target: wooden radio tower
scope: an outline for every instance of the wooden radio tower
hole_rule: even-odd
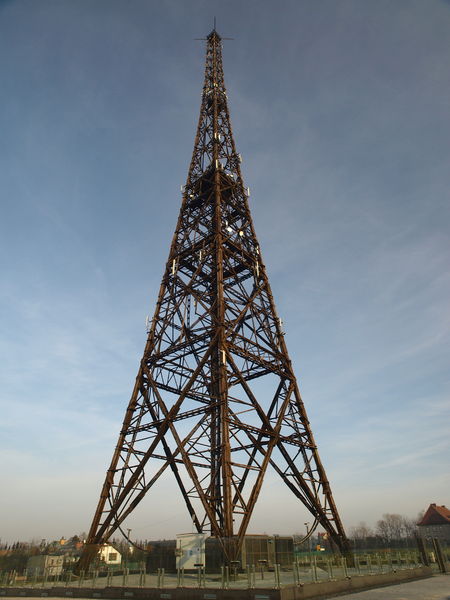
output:
[[[208,531],[221,542],[225,561],[236,559],[260,492],[267,469],[272,468],[342,552],[347,552],[349,547],[316,446],[289,357],[248,205],[248,198],[232,133],[222,67],[221,38],[214,29],[206,39],[206,66],[200,114],[193,153],[178,219],[147,340],[136,381],[89,533],[87,545],[77,570],[86,569],[101,544],[111,537],[168,468],[172,471],[197,532]]]

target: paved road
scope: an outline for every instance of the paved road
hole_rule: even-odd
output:
[[[438,575],[431,578],[376,589],[339,596],[337,600],[450,600],[450,574],[448,575]]]

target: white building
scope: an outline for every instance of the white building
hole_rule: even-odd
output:
[[[64,556],[58,555],[59,556],[45,555],[36,555],[29,558],[27,562],[27,571],[29,574],[41,576],[43,575],[52,576],[60,575],[63,570]]]
[[[104,544],[100,547],[99,556],[101,561],[108,565],[117,565],[121,564],[121,555],[116,548],[109,544]]]

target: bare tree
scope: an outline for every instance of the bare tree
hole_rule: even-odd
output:
[[[411,518],[396,514],[384,513],[382,519],[377,521],[376,530],[377,535],[384,541],[390,543],[404,539],[409,538],[413,536],[416,528],[416,520]]]
[[[349,529],[349,536],[354,542],[354,548],[378,547],[380,546],[398,544],[403,545],[413,538],[416,531],[416,524],[422,519],[423,512],[418,514],[417,518],[412,518],[402,515],[394,513],[385,513],[377,522],[374,530],[363,521],[354,526]]]
[[[360,521],[357,526],[351,527],[350,532],[350,538],[357,540],[363,540],[374,535],[373,531],[364,521]]]
[[[400,539],[403,537],[404,517],[398,514],[384,513],[382,519],[377,522],[377,531],[382,538],[391,541]]]
[[[390,540],[390,529],[387,521],[384,517],[387,515],[383,515],[383,519],[378,520],[376,526],[376,534],[381,538],[384,543],[388,543]]]
[[[408,538],[412,538],[415,534],[417,530],[417,523],[420,522],[416,519],[407,517],[403,517],[403,532],[405,537]]]

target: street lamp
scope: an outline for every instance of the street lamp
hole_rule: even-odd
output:
[[[304,524],[306,528],[306,535],[309,536],[310,531],[309,526],[309,522],[305,522]],[[311,557],[311,537],[308,537],[308,549],[310,557]]]
[[[133,548],[131,540],[131,533],[132,529],[131,528],[127,528],[127,533],[128,551],[128,555],[130,558],[130,560],[133,553]]]

